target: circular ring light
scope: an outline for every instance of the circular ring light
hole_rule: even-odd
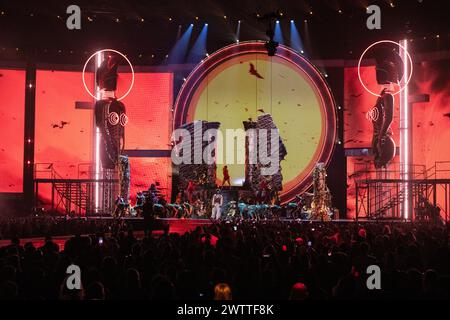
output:
[[[95,95],[91,93],[86,83],[85,78],[85,71],[90,60],[96,55],[105,52],[113,52],[118,54],[124,58],[130,66],[132,74],[132,79],[131,84],[127,92],[121,97],[117,99],[119,101],[125,98],[130,92],[133,87],[135,78],[135,75],[133,67],[130,61],[125,55],[118,51],[113,49],[102,49],[92,54],[87,60],[84,65],[82,73],[82,78],[85,89],[89,94],[90,96],[96,100],[99,100]]]
[[[358,62],[358,77],[360,82],[366,91],[375,96],[380,97],[380,95],[371,91],[371,90],[366,87],[361,78],[360,69],[360,65],[364,55],[373,47],[381,43],[389,43],[397,45],[401,49],[406,52],[409,61],[410,67],[410,73],[406,82],[403,87],[400,87],[400,89],[391,95],[395,95],[401,92],[406,88],[410,81],[412,76],[413,70],[413,65],[411,57],[409,53],[406,49],[405,47],[394,41],[390,40],[381,40],[372,44],[364,50]]]
[[[111,125],[117,125],[119,122],[119,115],[115,112],[110,112],[108,116],[108,120]]]
[[[312,92],[315,103],[318,120],[320,127],[318,131],[317,142],[311,152],[312,156],[305,161],[306,165],[299,172],[292,168],[293,179],[284,183],[290,183],[280,194],[282,203],[288,202],[297,195],[309,189],[312,185],[312,173],[317,162],[328,164],[333,152],[336,141],[337,131],[337,118],[334,98],[321,72],[317,69],[304,57],[294,50],[280,44],[275,57],[267,57],[267,51],[262,40],[235,43],[221,49],[210,55],[201,63],[197,65],[185,80],[178,94],[174,107],[174,114],[173,129],[177,129],[182,125],[195,119],[193,115],[198,105],[197,100],[205,83],[213,81],[229,64],[238,66],[240,60],[252,59],[251,56],[265,57],[264,63],[270,64],[281,64],[287,72],[291,72],[308,85],[308,90]],[[300,149],[302,142],[301,137],[296,135],[299,128],[295,118],[289,118],[289,127],[291,138],[290,143]],[[288,90],[296,100],[297,103],[304,100],[298,90],[294,92]],[[287,108],[299,108],[298,110],[304,110],[300,104],[287,105]],[[223,109],[225,117],[236,113]],[[275,102],[273,108],[281,108]],[[292,85],[296,86],[295,81],[291,79]],[[274,84],[279,85],[278,80],[274,80]],[[278,109],[279,115],[284,112]],[[235,121],[247,120],[239,118]],[[205,120],[214,121],[207,117]],[[290,109],[286,109],[285,116]],[[216,118],[220,122],[224,119]],[[298,160],[291,157],[291,161]],[[232,83],[239,81],[233,79]],[[218,105],[214,102],[211,106]],[[233,94],[227,93],[228,97]]]
[[[126,126],[128,122],[128,116],[126,114],[122,113],[120,117],[120,123],[122,126]]]

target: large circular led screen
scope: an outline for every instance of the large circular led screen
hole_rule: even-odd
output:
[[[312,185],[312,172],[316,163],[321,162],[328,163],[334,147],[336,131],[336,120],[334,100],[328,86],[320,73],[310,62],[290,48],[280,45],[275,56],[268,56],[263,42],[244,42],[223,48],[211,55],[196,67],[185,81],[176,100],[174,128],[195,120],[218,121],[224,137],[226,129],[243,129],[243,121],[256,120],[258,116],[267,113],[271,114],[288,154],[281,163],[283,179],[283,189],[280,195],[283,202],[288,201],[296,195],[307,190]],[[242,185],[245,177],[245,166],[234,161],[230,163],[223,162],[217,164],[217,179],[220,186],[223,165],[227,165],[230,174],[232,185]],[[244,146],[237,146],[238,150]]]

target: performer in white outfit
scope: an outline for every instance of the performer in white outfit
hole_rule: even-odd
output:
[[[213,208],[212,209],[212,213],[211,218],[216,220],[220,219],[221,215],[221,208],[223,204],[223,197],[220,193],[220,189],[217,189],[216,193],[213,196],[212,200],[212,204]]]

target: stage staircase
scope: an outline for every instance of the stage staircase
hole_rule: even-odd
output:
[[[384,176],[377,179],[372,179],[374,171],[362,171],[359,176],[365,175],[365,179],[360,179],[355,181],[356,189],[356,207],[357,213],[356,218],[381,219],[402,219],[404,215],[402,213],[402,205],[406,201],[408,190],[410,194],[409,201],[410,208],[414,211],[422,201],[428,201],[441,209],[442,215],[447,222],[449,212],[450,182],[450,177],[443,177],[444,173],[450,174],[450,162],[436,162],[434,166],[426,170],[424,166],[416,165],[411,169],[410,179],[408,181],[402,180],[400,174],[401,170],[397,171],[384,172]],[[443,165],[447,165],[449,168],[441,169]],[[438,197],[443,193],[442,200]],[[439,204],[441,201],[443,205]]]
[[[80,164],[78,167],[78,179],[68,179],[61,176],[54,168],[53,163],[39,163],[35,165],[34,179],[35,191],[35,207],[37,208],[41,206],[52,211],[63,212],[67,214],[76,214],[81,215],[98,213],[102,208],[95,208],[95,196],[96,188],[100,190],[108,189],[108,186],[113,186],[118,183],[117,179],[92,179],[89,177],[93,176],[92,170],[81,170],[85,167],[91,168],[91,164]],[[44,206],[39,201],[39,190],[41,185],[51,185],[51,193],[50,206]],[[108,204],[108,212],[110,209],[111,204]],[[87,178],[79,178],[84,175]]]

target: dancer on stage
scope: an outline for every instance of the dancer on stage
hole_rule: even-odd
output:
[[[191,204],[193,201],[193,197],[192,199],[193,194],[195,191],[195,185],[193,181],[191,180],[189,180],[188,185],[186,191],[188,198],[188,200]]]
[[[212,202],[212,206],[213,206],[211,218],[214,220],[216,220],[220,219],[221,215],[221,208],[223,204],[223,197],[220,192],[220,189],[217,189],[215,194],[213,195]]]
[[[229,184],[227,185],[231,188],[230,178],[227,165],[226,164],[223,168],[223,178],[222,187],[224,187],[227,182]]]

